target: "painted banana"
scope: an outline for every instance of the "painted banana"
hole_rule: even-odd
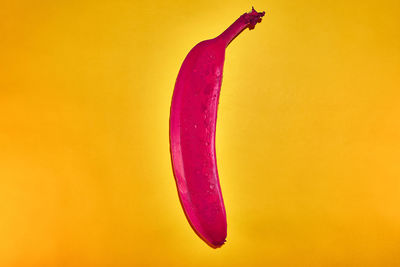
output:
[[[214,248],[222,246],[226,240],[227,230],[226,214],[218,176],[215,146],[215,137],[218,101],[220,92],[225,54],[225,49],[232,40],[246,28],[253,29],[266,12],[258,13],[253,8],[251,12],[243,14],[228,28],[220,35],[213,39],[200,42],[189,52],[182,65],[177,78],[173,95],[170,113],[170,149],[174,174],[181,203],[188,221],[196,233],[209,245]]]

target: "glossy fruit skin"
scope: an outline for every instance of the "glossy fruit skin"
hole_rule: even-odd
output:
[[[208,40],[200,43],[193,48],[185,59],[178,76],[171,107],[170,128],[172,158],[179,196],[187,217],[195,231],[211,245],[216,247],[220,246],[225,242],[227,227],[225,210],[218,177],[215,148],[215,138],[217,111],[222,75],[225,51],[221,46],[215,45],[216,40]]]
[[[195,232],[209,245],[214,248],[224,245],[227,233],[227,227],[226,214],[220,186],[215,149],[215,138],[218,104],[220,93],[225,55],[225,50],[228,44],[246,27],[254,27],[264,13],[258,13],[254,10],[250,13],[245,13],[223,33],[216,38],[200,42],[189,52],[182,65],[177,78],[171,105],[170,116],[170,148],[172,163],[180,201],[186,216]]]

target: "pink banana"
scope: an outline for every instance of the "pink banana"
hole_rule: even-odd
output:
[[[266,12],[258,13],[253,8],[251,12],[242,15],[220,35],[213,39],[200,42],[189,52],[182,65],[177,78],[173,95],[170,113],[170,149],[174,174],[181,203],[188,221],[196,233],[209,245],[214,248],[222,246],[225,242],[227,231],[226,213],[220,187],[218,175],[215,148],[215,135],[218,103],[222,78],[225,50],[229,43],[246,28],[253,29]]]

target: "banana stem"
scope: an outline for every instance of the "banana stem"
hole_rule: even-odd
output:
[[[229,45],[231,41],[235,39],[244,29],[249,28],[250,30],[254,29],[255,25],[260,22],[261,22],[261,18],[265,15],[265,12],[258,12],[253,8],[252,7],[252,11],[248,13],[245,13],[242,15],[230,26],[221,34],[216,38],[220,40],[227,46]]]

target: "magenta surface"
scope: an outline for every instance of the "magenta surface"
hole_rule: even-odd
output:
[[[217,38],[200,42],[189,52],[182,65],[176,81],[171,107],[170,120],[170,146],[173,169],[177,186],[179,197],[186,216],[194,231],[211,247],[216,248],[224,244],[227,232],[226,214],[219,181],[215,148],[215,137],[218,103],[221,85],[226,46],[242,31],[247,27],[252,29],[265,13],[257,13],[254,9],[249,13],[245,13]]]

